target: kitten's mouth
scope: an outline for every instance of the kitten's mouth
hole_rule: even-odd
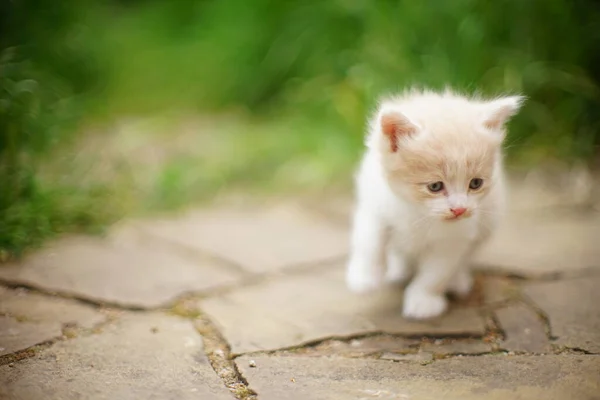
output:
[[[453,215],[448,215],[443,218],[447,221],[453,221],[465,219],[471,216],[471,214],[472,213],[468,212],[457,216]]]

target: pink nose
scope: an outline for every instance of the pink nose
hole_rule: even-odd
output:
[[[468,210],[465,208],[453,208],[449,210],[454,214],[454,216],[458,217],[465,213]]]

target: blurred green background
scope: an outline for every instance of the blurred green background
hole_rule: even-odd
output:
[[[548,162],[594,161],[600,144],[600,5],[594,0],[429,0],[411,1],[373,0],[287,1],[265,0],[76,1],[0,0],[0,259],[37,245],[55,233],[99,229],[122,216],[177,208],[232,191],[274,191],[303,192],[325,187],[348,187],[350,174],[360,155],[365,119],[378,96],[416,84],[440,89],[448,84],[460,90],[493,95],[505,92],[523,92],[530,100],[512,123],[507,145],[510,162],[524,168]]]

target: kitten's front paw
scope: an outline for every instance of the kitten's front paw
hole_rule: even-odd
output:
[[[358,267],[351,263],[348,267],[346,275],[346,282],[347,286],[352,292],[359,293],[366,293],[371,292],[377,289],[381,286],[381,278],[375,273],[364,267]]]
[[[474,280],[471,274],[467,271],[459,271],[450,283],[448,289],[449,292],[454,294],[460,297],[467,297],[473,288]]]
[[[405,318],[416,319],[426,319],[436,317],[442,314],[447,309],[447,301],[444,296],[432,294],[422,290],[406,290],[404,298],[403,315]]]

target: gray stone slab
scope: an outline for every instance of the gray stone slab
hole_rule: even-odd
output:
[[[564,166],[547,166],[529,171],[524,175],[512,174],[509,178],[509,204],[512,209],[517,211],[532,212],[546,211],[551,208],[566,207],[575,207],[589,204],[593,199],[593,192],[594,182],[599,176],[594,177],[585,167],[579,165],[569,169]]]
[[[14,290],[0,287],[0,355],[9,354],[62,336],[62,330],[66,325],[70,328],[91,328],[105,321],[106,316],[93,308],[64,299],[32,293],[25,290]]]
[[[7,316],[0,316],[0,356],[9,354],[26,349],[35,345],[50,341],[62,335],[62,328],[59,323],[49,322],[30,322]]]
[[[576,399],[587,400],[600,399],[600,356],[564,356],[518,357],[498,356],[461,357],[435,361],[427,365],[415,363],[357,359],[261,356],[253,358],[257,367],[248,367],[248,357],[242,357],[237,360],[238,367],[262,400],[356,400],[379,399],[443,400],[555,400]]]
[[[239,265],[248,271],[260,273],[287,267],[310,263],[314,263],[344,256],[347,252],[348,244],[348,233],[325,220],[296,206],[281,205],[263,209],[258,208],[238,209],[217,209],[192,212],[176,219],[149,222],[140,225],[147,231],[175,242],[215,255]]]
[[[205,290],[234,282],[241,276],[237,272],[218,264],[214,260],[180,254],[171,246],[137,234],[132,228],[116,229],[109,238],[74,237],[62,239],[27,257],[19,264],[5,265],[0,268],[0,280],[41,288],[47,291],[56,291],[100,302],[115,303],[120,305],[147,308],[160,306],[187,292]]]
[[[325,219],[330,220],[344,227],[349,228],[351,225],[351,218],[355,206],[355,202],[350,192],[342,194],[338,193],[325,193],[317,196],[305,199],[303,203],[309,208],[322,215]]]
[[[0,314],[7,314],[22,320],[34,322],[38,321],[53,322],[58,322],[62,324],[66,324],[75,325],[82,328],[91,328],[100,323],[106,320],[106,316],[94,307],[80,303],[75,300],[62,298],[55,296],[36,293],[25,289],[12,289],[0,287]]]
[[[345,286],[342,266],[314,270],[311,274],[282,277],[254,286],[244,288],[216,297],[202,300],[200,307],[220,326],[234,353],[288,347],[329,337],[357,335],[373,332],[400,333],[407,335],[440,335],[451,334],[482,335],[485,331],[483,322],[475,308],[452,308],[449,313],[437,319],[426,321],[407,320],[401,317],[402,292],[391,288],[369,296],[361,296],[350,293]]]
[[[587,213],[567,213],[563,211],[549,210],[542,214],[512,214],[504,221],[488,243],[482,247],[476,256],[474,262],[477,268],[497,270],[529,277],[537,277],[546,275],[567,274],[592,268],[600,269],[600,247],[597,242],[600,235],[600,213],[591,212]]]
[[[532,283],[524,287],[524,293],[532,299],[544,312],[550,320],[551,333],[556,339],[555,343],[573,348],[578,348],[593,352],[600,353],[600,290],[600,276],[592,276],[584,278],[542,283]]]
[[[128,315],[106,328],[102,334],[88,336],[57,343],[32,358],[17,362],[11,367],[7,365],[0,366],[0,398],[10,400],[41,399],[52,398],[64,400],[83,399],[234,399],[213,371],[203,351],[202,341],[190,322],[176,317],[147,314],[143,315]]]
[[[507,307],[496,311],[497,317],[506,337],[500,345],[503,349],[518,352],[545,353],[551,351],[551,346],[545,330],[543,322],[538,315],[529,308],[521,304]]]

